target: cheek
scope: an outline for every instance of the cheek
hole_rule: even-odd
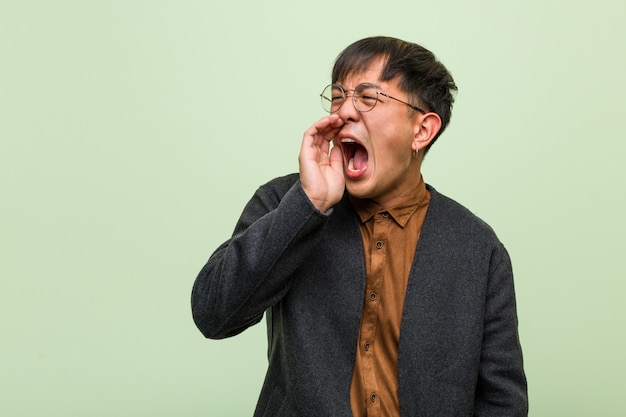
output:
[[[412,153],[412,148],[413,138],[409,132],[389,129],[382,134],[372,138],[372,146],[377,163],[386,164],[405,165],[408,161],[410,164]]]
[[[413,135],[412,126],[406,119],[400,118],[396,113],[384,114],[371,114],[365,113],[363,117],[364,124],[371,146],[373,157],[377,165],[385,165],[385,169],[403,169],[412,159],[412,153]],[[368,116],[381,116],[379,117],[366,117]]]
[[[391,143],[386,147],[381,146],[374,149],[374,156],[373,160],[376,167],[377,172],[389,178],[394,177],[400,173],[406,171],[411,164],[412,160],[411,148],[399,147],[397,143]]]

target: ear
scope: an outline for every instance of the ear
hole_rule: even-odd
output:
[[[416,117],[414,140],[412,146],[412,151],[418,151],[428,146],[432,141],[440,130],[441,128],[441,120],[438,114],[431,112],[424,114],[420,114]]]

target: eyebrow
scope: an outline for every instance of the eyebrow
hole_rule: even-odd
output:
[[[381,85],[375,82],[371,82],[367,81],[365,82],[363,82],[356,85],[357,86],[364,84],[369,84],[374,86],[375,88],[380,89],[381,89]],[[354,91],[354,89],[347,89],[340,83],[334,83],[333,85],[339,86],[340,87],[346,91]]]

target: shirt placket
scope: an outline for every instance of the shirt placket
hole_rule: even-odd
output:
[[[370,273],[367,279],[364,307],[365,318],[361,336],[361,345],[364,369],[368,416],[381,416],[381,398],[379,393],[375,369],[376,341],[379,318],[379,309],[381,301],[383,284],[386,266],[388,241],[388,233],[390,218],[387,212],[382,212],[375,215],[373,219],[373,227],[370,251]]]

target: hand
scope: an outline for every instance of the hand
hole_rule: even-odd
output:
[[[344,192],[345,182],[343,171],[343,161],[341,150],[336,146],[329,151],[331,141],[335,138],[344,123],[335,113],[321,119],[308,129],[304,134],[299,159],[300,178],[303,189],[316,208],[322,212],[326,212],[341,200]]]

